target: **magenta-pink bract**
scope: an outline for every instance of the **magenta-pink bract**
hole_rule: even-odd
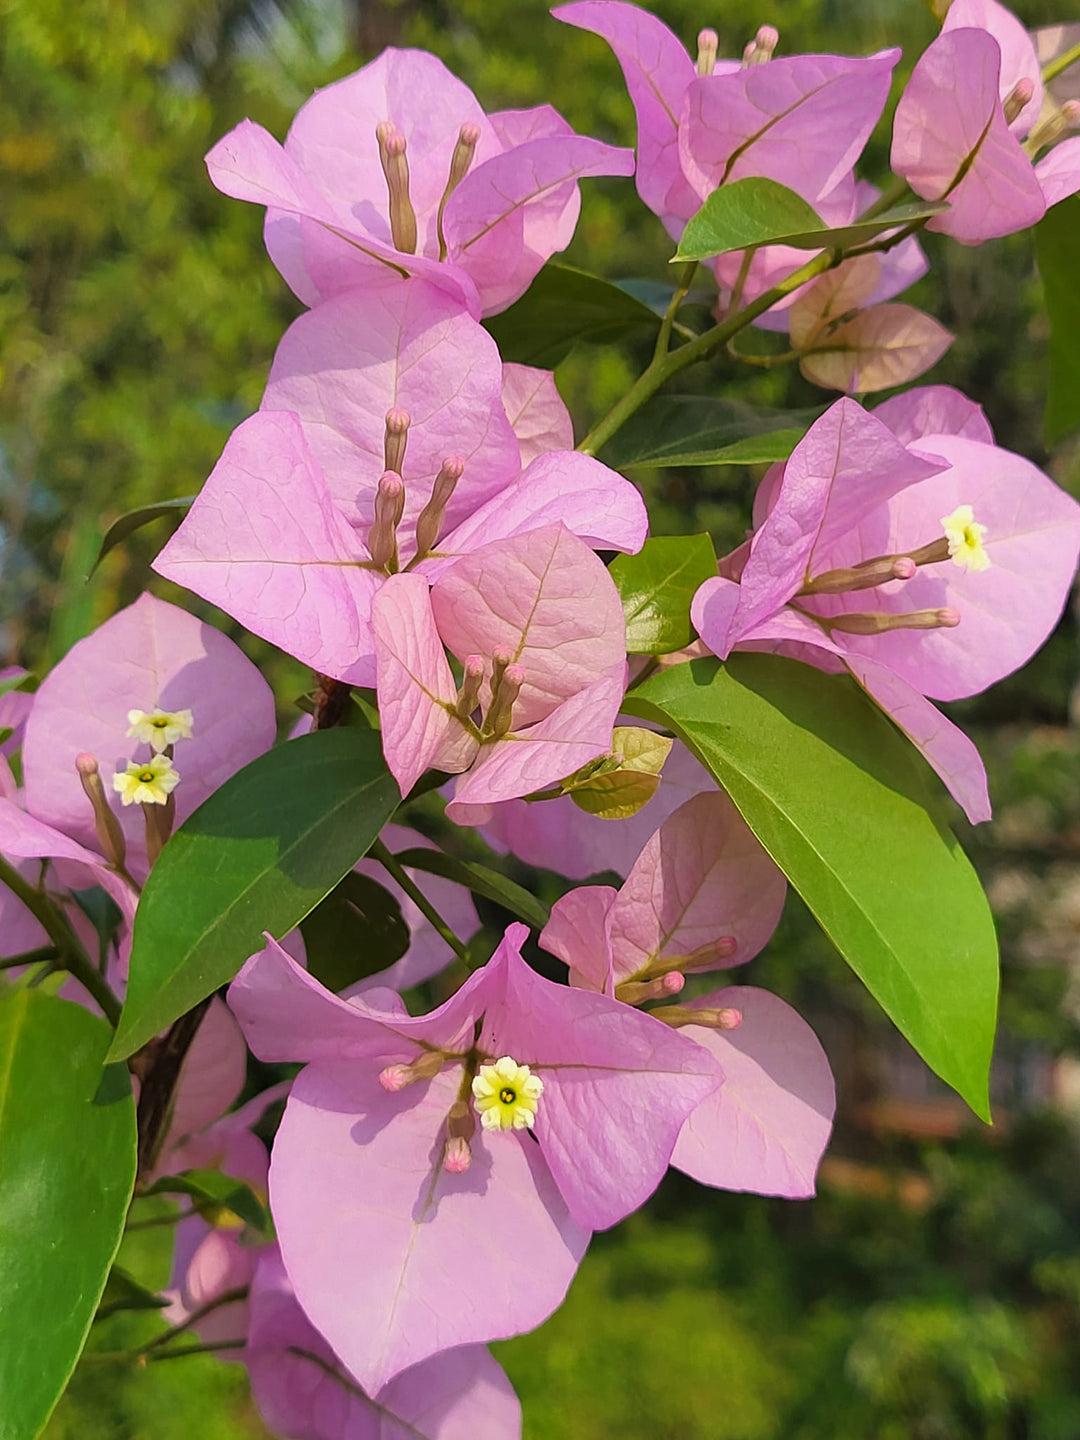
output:
[[[385,458],[386,418],[391,409],[406,413],[410,421],[400,464],[405,504],[396,532],[397,566],[435,577],[471,549],[561,520],[594,545],[636,552],[648,529],[644,505],[634,486],[595,460],[566,450],[536,454],[522,471],[518,439],[502,403],[505,386],[529,450],[569,432],[569,421],[546,372],[504,368],[489,335],[429,283],[413,281],[338,296],[296,320],[280,343],[261,411],[238,427],[187,518],[154,563],[159,572],[217,604],[252,630],[320,672],[349,683],[372,685],[376,676],[370,606],[387,570],[373,561],[368,545]],[[416,522],[446,461],[465,465],[442,510],[436,544],[421,557],[416,554]]]
[[[286,1440],[482,1440],[521,1440],[521,1408],[504,1372],[483,1346],[467,1346],[437,1354],[395,1377],[372,1399],[368,1398],[300,1308],[277,1250],[261,1253],[251,1288],[251,1318],[244,1358],[249,1370],[254,1398],[265,1423]]]
[[[973,820],[989,817],[983,772],[975,750],[924,698],[950,700],[977,693],[1024,662],[1041,645],[1061,614],[1080,552],[1080,507],[1027,460],[967,435],[924,434],[907,447],[875,416],[845,399],[832,407],[811,429],[788,461],[766,517],[757,527],[738,578],[707,581],[694,600],[695,623],[708,646],[723,658],[733,649],[802,646],[805,659],[818,650],[839,658],[924,752]],[[944,519],[968,505],[982,528],[987,568],[969,569],[949,558],[919,563],[912,576],[840,593],[814,593],[814,582],[823,575],[851,569],[877,557],[906,557],[945,536]],[[869,615],[871,633],[855,632],[848,617]],[[906,426],[914,413],[910,403],[891,412]],[[965,429],[977,417],[956,412]]]
[[[622,888],[580,886],[557,901],[540,942],[570,966],[572,983],[620,995],[614,987],[654,979],[667,972],[697,972],[746,962],[764,946],[778,922],[787,886],[726,795],[716,791],[695,796],[668,818],[649,841]],[[718,1058],[724,1073],[723,1085],[700,1103],[685,1121],[671,1162],[707,1185],[795,1197],[812,1194],[814,1175],[830,1131],[834,1101],[831,1071],[813,1031],[788,1005],[765,992],[744,987],[713,992],[690,1001],[689,1009],[736,1009],[742,1021],[734,1030],[690,1023],[678,1031]]]
[[[263,128],[245,120],[206,156],[211,179],[225,194],[268,206],[265,236],[270,257],[299,298],[308,305],[388,274],[425,276],[478,315],[496,313],[522,294],[545,261],[572,239],[580,203],[577,181],[585,176],[633,174],[633,153],[576,134],[550,106],[485,115],[472,93],[431,54],[390,48],[361,70],[320,91],[298,111],[282,148]],[[405,139],[409,198],[415,218],[415,251],[394,228],[375,128],[388,122]],[[452,161],[466,139],[461,127],[471,131],[472,158],[464,177],[448,192]]]
[[[559,523],[481,547],[445,571],[428,594],[426,581],[418,575],[391,576],[376,597],[374,613],[384,753],[405,794],[429,766],[467,775],[458,783],[453,804],[487,804],[529,793],[559,780],[607,751],[624,684],[625,626],[621,602],[604,566],[585,543]],[[458,712],[456,688],[443,649],[444,643],[463,663],[472,656],[483,664],[483,684],[467,710],[481,709],[481,719]],[[493,656],[500,652],[519,672],[516,694],[505,727],[491,726]]]
[[[309,1062],[296,1081],[275,1146],[271,1170],[271,1201],[288,1273],[308,1315],[364,1386],[376,1390],[397,1372],[440,1349],[512,1334],[536,1324],[560,1302],[593,1227],[613,1223],[643,1200],[660,1179],[685,1116],[720,1082],[714,1059],[649,1016],[635,1014],[607,997],[554,985],[534,974],[519,956],[525,928],[513,925],[492,960],[436,1012],[409,1018],[393,994],[376,991],[347,1003],[327,993],[273,943],[247,964],[230,991],[230,1002],[256,1055]],[[444,1156],[452,1105],[462,1099],[475,1127],[468,1083],[477,1066],[506,1054],[531,1067],[545,1083],[536,1121],[536,1138],[475,1128],[467,1170],[447,1169]],[[442,1065],[432,1077],[388,1091],[378,1080],[384,1067],[429,1063],[434,1054]]]

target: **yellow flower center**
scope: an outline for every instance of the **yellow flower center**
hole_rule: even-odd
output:
[[[473,1097],[483,1126],[487,1130],[532,1128],[534,1122],[538,1101],[543,1091],[543,1080],[532,1074],[529,1065],[520,1065],[512,1057],[504,1056],[494,1064],[481,1066],[472,1084]]]
[[[974,572],[979,572],[989,568],[991,562],[983,543],[987,528],[975,521],[973,509],[970,505],[961,505],[953,512],[940,520],[948,542],[949,556],[958,567]]]

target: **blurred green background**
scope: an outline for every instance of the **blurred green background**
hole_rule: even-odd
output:
[[[495,1347],[523,1398],[529,1440],[906,1440],[1075,1440],[1080,1434],[1080,1048],[1075,971],[1080,913],[1080,751],[1069,711],[1077,675],[1076,622],[1068,616],[1041,657],[986,697],[953,708],[988,755],[997,819],[963,835],[993,898],[1003,940],[1004,996],[993,1130],[970,1121],[903,1045],[794,900],[775,944],[745,974],[791,998],[818,1026],[841,1087],[837,1129],[815,1203],[790,1204],[706,1191],[674,1175],[640,1215],[595,1242],[564,1309],[536,1334]],[[233,426],[256,406],[277,338],[298,308],[261,250],[261,212],[216,194],[200,158],[221,134],[246,115],[280,135],[306,95],[392,44],[422,44],[442,56],[491,109],[553,102],[579,130],[632,144],[633,118],[617,67],[602,42],[557,24],[535,0],[0,0],[0,655],[41,669],[145,585],[164,527],[142,531],[84,582],[106,521],[137,504],[196,492]],[[1075,492],[1080,478],[1075,442],[1049,455],[1040,440],[1047,334],[1028,236],[970,250],[930,239],[932,273],[911,296],[959,335],[931,378],[954,382],[985,406],[1002,443],[1031,456]],[[50,1440],[232,1440],[263,1435],[238,1368],[203,1359],[142,1368],[84,1366],[49,1429]],[[936,27],[920,0],[777,0],[768,12],[731,0],[721,13],[679,0],[654,7],[688,41],[710,23],[733,54],[764,20],[779,25],[782,49],[862,52],[900,42],[908,69]],[[626,181],[590,181],[569,261],[613,278],[665,278],[669,245]],[[724,547],[741,538],[755,477],[745,472],[709,469],[643,473],[658,532],[710,528]],[[620,349],[579,348],[559,370],[581,434],[618,396],[648,357],[631,343]],[[687,376],[687,388],[783,405],[820,404],[823,395],[790,371],[739,373],[723,358]],[[133,1235],[125,1261],[151,1284],[164,1281],[161,1231]],[[284,704],[305,682],[299,669],[244,640],[270,667]],[[98,1326],[96,1349],[128,1345],[148,1322],[122,1317]],[[1019,7],[1029,25],[1069,18],[1049,0]],[[885,173],[888,125],[867,152],[867,175]]]

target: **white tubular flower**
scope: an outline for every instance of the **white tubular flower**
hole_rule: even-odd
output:
[[[164,805],[181,778],[169,758],[158,753],[145,763],[129,762],[123,771],[116,772],[113,777],[113,789],[120,794],[122,804],[126,807],[134,803]]]

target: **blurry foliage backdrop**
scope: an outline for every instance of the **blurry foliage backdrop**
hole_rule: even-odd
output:
[[[746,975],[791,997],[817,1024],[838,1072],[841,1112],[816,1203],[798,1205],[708,1192],[673,1174],[644,1213],[596,1242],[564,1309],[534,1336],[495,1347],[523,1396],[528,1440],[952,1440],[1073,1440],[1080,1435],[1080,1192],[1076,967],[1080,909],[1080,759],[1069,707],[1077,676],[1076,623],[1068,616],[1044,654],[989,696],[954,708],[989,757],[997,819],[963,835],[995,901],[1003,941],[1004,997],[994,1130],[969,1122],[916,1063],[793,900],[776,942]],[[633,117],[616,64],[601,41],[553,22],[537,0],[0,0],[0,658],[42,668],[144,586],[165,525],[142,531],[84,582],[106,521],[138,504],[196,492],[233,426],[256,406],[278,336],[298,308],[261,249],[261,211],[220,197],[207,182],[202,154],[245,115],[281,136],[305,96],[393,43],[430,47],[475,89],[488,110],[553,102],[579,130],[632,144]],[[1040,441],[1046,330],[1028,236],[971,250],[929,237],[933,271],[911,295],[960,337],[930,378],[955,383],[985,406],[1001,443],[1030,455],[1076,493],[1080,476],[1075,442],[1049,455]],[[234,1440],[262,1435],[238,1368],[204,1360],[137,1370],[85,1365],[49,1429],[50,1440]],[[764,20],[779,25],[783,52],[828,48],[856,54],[900,42],[907,70],[937,28],[922,0],[776,0],[767,13],[742,0],[709,12],[690,0],[659,0],[653,8],[689,42],[708,23],[733,55]],[[613,278],[664,278],[669,245],[626,181],[591,181],[569,261]],[[642,473],[659,532],[710,528],[724,548],[740,539],[755,475],[710,469]],[[626,349],[578,349],[558,373],[581,430],[615,399],[648,357]],[[821,403],[822,395],[792,371],[738,372],[723,358],[687,385],[779,406]],[[304,674],[214,615],[272,670],[286,717]],[[125,1261],[155,1284],[165,1282],[161,1230],[133,1235]],[[98,1327],[96,1349],[125,1346],[144,1322],[122,1317]],[[1017,8],[1030,26],[1070,18],[1054,0],[1027,0]],[[889,126],[882,125],[867,155],[869,173],[885,173]]]

